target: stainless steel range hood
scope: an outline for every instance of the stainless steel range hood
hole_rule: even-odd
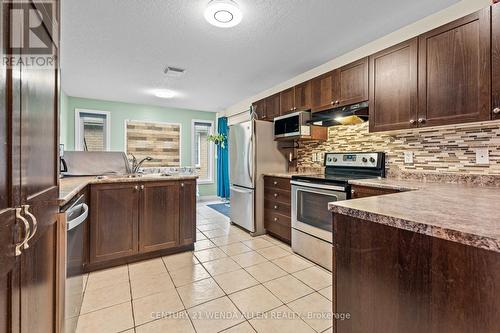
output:
[[[355,104],[342,107],[334,108],[323,111],[317,112],[312,113],[311,118],[308,122],[309,124],[319,126],[326,127],[342,125],[358,124],[364,122],[368,120],[368,102],[363,102],[361,103]]]

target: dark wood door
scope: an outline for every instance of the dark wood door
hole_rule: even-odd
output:
[[[130,183],[122,184],[100,184],[91,186],[91,205],[90,210],[91,214],[90,227],[90,264],[97,263],[130,256],[138,253],[138,232],[139,210],[140,188],[138,184]]]
[[[368,100],[368,58],[367,57],[339,68],[334,71],[333,96],[334,106],[337,107],[354,104]]]
[[[172,181],[153,183],[146,182],[140,185],[141,191],[141,201],[139,231],[139,251],[142,253],[171,248],[177,245],[179,238],[179,183]]]
[[[274,118],[280,115],[280,94],[278,93],[273,95],[266,98],[266,120],[273,121]]]
[[[294,112],[295,108],[294,102],[295,100],[295,91],[294,87],[293,87],[280,92],[280,114],[283,115]]]
[[[369,93],[369,111],[370,115],[369,120],[370,132],[393,130],[412,128],[417,126],[418,101],[418,38],[414,38],[374,54],[369,59],[370,76]]]
[[[419,117],[418,121],[420,126],[430,126],[487,120],[491,118],[491,108],[490,25],[490,7],[484,9],[419,36]]]
[[[335,102],[333,94],[334,75],[334,71],[330,71],[311,80],[312,88],[312,112],[319,111],[328,109],[334,106]]]
[[[193,244],[196,240],[196,181],[182,181],[180,184],[179,202],[180,216],[180,233],[179,245],[188,245]]]
[[[265,99],[257,101],[253,104],[253,108],[255,113],[258,120],[265,120],[267,119],[266,108],[266,101]]]
[[[492,99],[493,119],[500,119],[500,3],[492,6],[492,73]]]
[[[298,111],[310,110],[312,105],[312,91],[311,87],[312,85],[310,80],[295,86],[294,90],[294,102],[295,110]]]

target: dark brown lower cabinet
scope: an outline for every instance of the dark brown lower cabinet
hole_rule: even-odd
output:
[[[291,243],[291,190],[290,179],[286,178],[264,176],[264,225],[268,233],[277,238],[287,243]]]
[[[121,264],[142,259],[171,251],[186,249],[194,244],[196,236],[196,180],[176,181],[168,181],[132,183],[99,184],[91,185],[90,254],[90,270]]]
[[[338,317],[349,315],[349,319],[334,319],[334,333],[363,333],[367,332],[380,333],[467,333],[476,332],[487,333],[500,332],[500,254],[466,245],[339,214],[334,214],[333,251],[333,311]]]
[[[351,187],[351,199],[365,198],[366,197],[382,195],[396,193],[401,192],[397,190],[383,188],[364,186],[354,185],[352,186]]]

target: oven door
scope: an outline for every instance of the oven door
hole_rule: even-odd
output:
[[[333,226],[332,215],[328,209],[328,203],[336,201],[345,200],[347,199],[345,188],[341,187],[319,184],[305,183],[296,181],[292,181],[292,228],[299,230],[303,232],[331,243]]]

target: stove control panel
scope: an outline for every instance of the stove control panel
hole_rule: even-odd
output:
[[[324,162],[326,167],[358,167],[375,168],[380,167],[380,159],[381,153],[326,153]]]

